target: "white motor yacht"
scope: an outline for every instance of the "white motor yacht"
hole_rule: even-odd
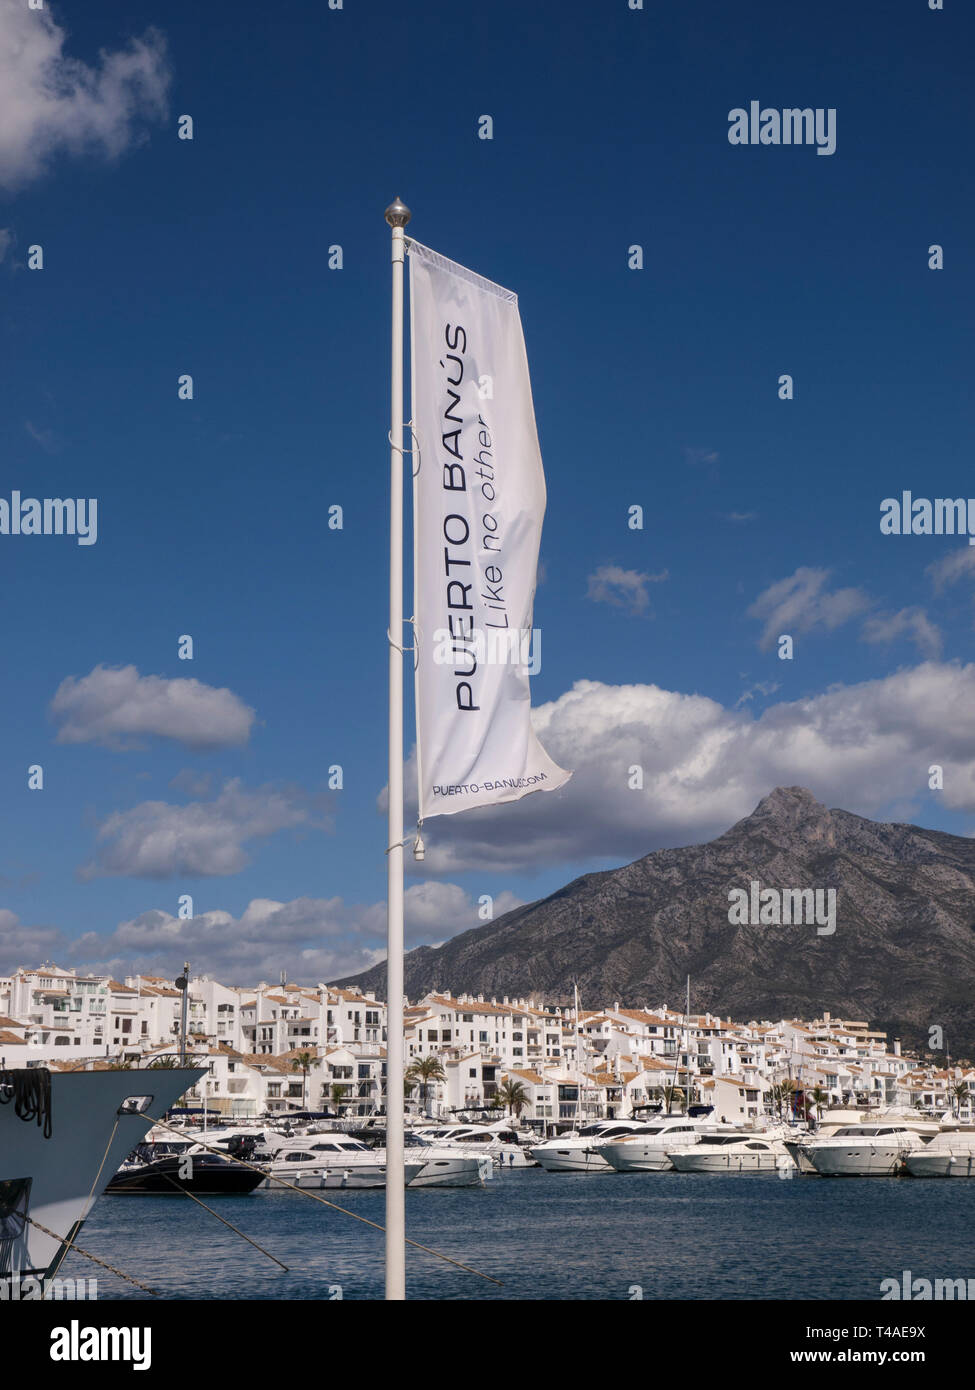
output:
[[[785,1138],[786,1146],[800,1173],[807,1175],[815,1174],[817,1170],[802,1151],[810,1139],[824,1139],[836,1135],[840,1129],[860,1125],[906,1127],[925,1137],[930,1137],[938,1133],[941,1126],[938,1121],[930,1119],[908,1108],[897,1109],[848,1106],[831,1108],[825,1111],[813,1131],[794,1134]]]
[[[407,1186],[412,1188],[481,1186],[494,1176],[494,1161],[490,1154],[465,1152],[447,1145],[428,1145],[418,1135],[408,1134],[405,1138],[405,1155],[408,1165],[421,1164],[420,1169],[414,1176],[407,1178]]]
[[[641,1135],[652,1132],[652,1123],[634,1120],[601,1120],[585,1126],[578,1131],[555,1137],[531,1148],[529,1153],[545,1170],[552,1172],[612,1172],[612,1166],[601,1153],[601,1147],[613,1139],[620,1139],[630,1135]]]
[[[275,1151],[266,1165],[268,1175],[262,1186],[272,1189],[283,1189],[286,1183],[294,1187],[325,1188],[367,1188],[384,1187],[386,1180],[386,1154],[384,1149],[374,1149],[343,1133],[326,1133],[306,1136]],[[417,1160],[408,1159],[406,1166],[406,1183],[418,1176],[424,1165]]]
[[[669,1151],[667,1155],[677,1172],[736,1174],[768,1173],[795,1167],[782,1139],[759,1134],[749,1135],[739,1134],[701,1134],[696,1144]]]
[[[742,1130],[730,1125],[715,1124],[708,1116],[662,1115],[650,1121],[639,1132],[604,1140],[599,1147],[599,1153],[609,1166],[619,1172],[667,1171],[674,1167],[668,1152],[696,1145],[704,1133],[724,1134],[739,1138]]]
[[[886,1125],[868,1125],[860,1124],[840,1127],[832,1136],[812,1136],[799,1145],[799,1151],[817,1173],[824,1176],[873,1176],[901,1174],[907,1154],[925,1147],[925,1137],[907,1124],[894,1122]]]
[[[537,1166],[527,1145],[521,1143],[517,1134],[503,1121],[492,1125],[468,1124],[434,1125],[418,1127],[414,1132],[421,1140],[441,1147],[445,1146],[471,1155],[488,1154],[499,1169]]]
[[[975,1129],[947,1129],[935,1136],[922,1149],[907,1153],[904,1162],[908,1173],[915,1177],[964,1177],[975,1178]]]

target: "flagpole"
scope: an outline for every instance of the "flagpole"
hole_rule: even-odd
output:
[[[404,941],[403,710],[403,276],[405,253],[404,229],[410,219],[410,212],[397,196],[384,214],[391,231],[392,291],[390,455],[390,575],[388,649],[389,667],[389,726],[387,892],[387,1023],[385,1299],[405,1300],[404,1071],[403,962]]]

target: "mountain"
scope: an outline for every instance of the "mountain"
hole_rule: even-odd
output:
[[[689,973],[692,1007],[740,1019],[832,1016],[865,1020],[914,1046],[928,1046],[929,1028],[939,1024],[952,1057],[975,1055],[975,841],[907,824],[878,823],[839,809],[828,810],[804,787],[779,787],[762,800],[751,815],[705,845],[657,851],[624,867],[585,875],[545,899],[509,912],[493,923],[465,932],[437,948],[421,947],[405,955],[406,992],[414,1000],[432,989],[568,1003],[576,980],[584,1004],[680,1005]],[[729,889],[748,889],[753,879],[763,888],[837,890],[834,934],[819,934],[816,925],[740,925],[729,920]],[[385,964],[345,981],[384,995]]]

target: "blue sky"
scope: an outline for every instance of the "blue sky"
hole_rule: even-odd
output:
[[[333,977],[382,955],[384,860],[388,349],[388,201],[398,193],[411,205],[416,238],[519,292],[549,496],[535,617],[544,641],[532,698],[546,749],[576,776],[563,792],[428,825],[426,874],[410,877],[409,940],[436,942],[476,924],[481,894],[503,908],[544,895],[579,873],[720,833],[778,783],[807,785],[830,806],[975,832],[975,555],[958,536],[881,536],[879,503],[888,496],[968,497],[971,486],[971,10],[956,0],[818,4],[605,3],[327,4],[49,3],[43,17],[19,0],[0,0],[0,329],[4,346],[1,495],[98,497],[98,541],[0,535],[5,665],[0,784],[0,969],[38,961],[171,971],[185,958],[230,980]],[[754,100],[769,108],[836,108],[837,148],[730,145],[728,112]],[[794,660],[779,660],[775,636],[794,635]],[[179,374],[193,374],[194,400],[177,399]],[[194,660],[178,660],[179,635],[193,635]],[[476,138],[480,115],[494,117],[494,140]],[[944,766],[944,789],[928,791],[930,765]],[[331,504],[345,508],[342,531],[326,528]],[[193,896],[194,918],[176,919],[180,894]],[[44,766],[44,790],[27,788],[31,764]],[[795,378],[795,400],[777,398],[783,373]],[[944,270],[928,269],[930,245],[944,246]],[[645,507],[644,530],[627,527],[631,505]],[[182,114],[194,119],[193,141],[176,138]],[[343,269],[328,269],[329,246],[342,245]],[[628,269],[630,246],[643,247],[644,269]],[[44,270],[25,268],[40,243]]]

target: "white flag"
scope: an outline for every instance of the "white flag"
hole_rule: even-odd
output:
[[[532,791],[558,789],[572,774],[556,766],[541,746],[531,727],[529,669],[541,649],[538,637],[532,642],[532,615],[545,492],[526,355],[516,295],[409,240],[411,272],[412,409],[419,453],[414,455],[416,682],[419,806],[421,819],[519,799]]]

